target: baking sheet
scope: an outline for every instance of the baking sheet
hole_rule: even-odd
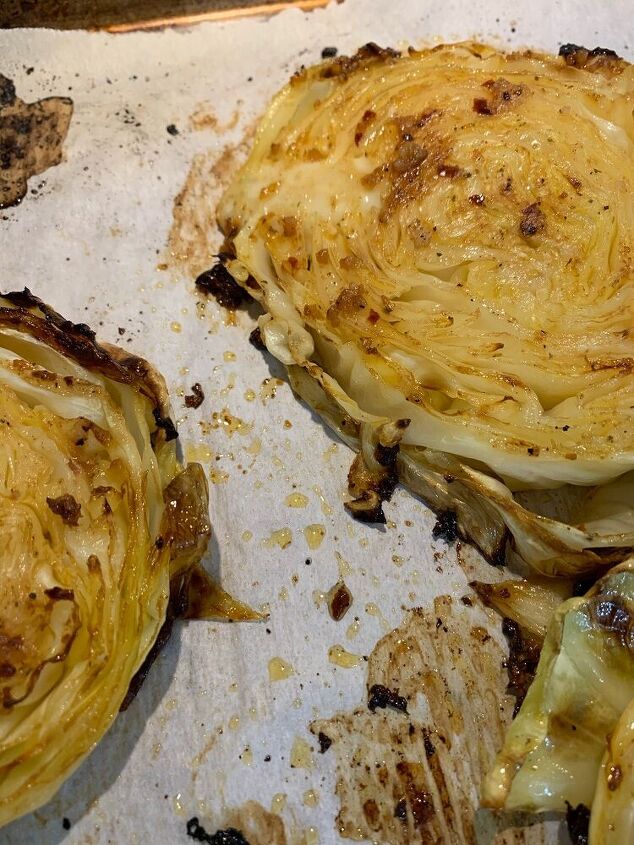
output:
[[[539,0],[520,6],[503,2],[350,0],[308,13],[291,10],[274,17],[126,35],[18,30],[0,33],[0,71],[15,81],[18,95],[27,101],[54,95],[70,96],[76,105],[62,164],[31,180],[31,191],[19,207],[0,211],[0,276],[2,290],[28,287],[70,318],[91,323],[100,336],[153,359],[169,381],[186,457],[202,461],[210,478],[214,536],[206,563],[228,590],[271,614],[268,623],[247,625],[180,624],[132,706],[50,804],[0,832],[5,845],[68,843],[186,843],[185,820],[197,815],[208,830],[253,811],[253,800],[281,820],[267,841],[309,845],[338,842],[336,773],[333,754],[319,754],[308,724],[359,706],[365,699],[366,661],[378,639],[401,623],[408,607],[427,606],[440,594],[461,598],[474,571],[491,579],[499,576],[469,552],[432,540],[433,515],[401,488],[386,507],[388,525],[383,531],[352,522],[342,508],[351,456],[291,394],[288,385],[265,380],[284,376],[278,368],[245,341],[254,315],[240,310],[233,322],[213,301],[197,308],[191,269],[168,254],[173,205],[196,154],[205,154],[210,175],[207,215],[241,152],[232,153],[274,92],[298,66],[318,61],[325,45],[349,53],[368,40],[396,46],[475,37],[504,46],[528,45],[556,51],[562,41],[607,46],[631,58],[634,35],[629,0],[604,4]],[[342,570],[355,600],[344,621],[334,624],[319,596],[336,582]],[[362,659],[351,669],[332,664],[327,652],[337,642]],[[195,381],[203,386],[206,402],[197,410],[185,408],[183,398]],[[269,662],[278,657],[293,667],[291,677],[270,681]],[[321,547],[310,550],[303,530],[314,523],[326,529]],[[306,507],[288,507],[287,496],[305,495]],[[357,616],[358,632],[351,640],[345,632]],[[194,129],[190,116],[203,115]]]

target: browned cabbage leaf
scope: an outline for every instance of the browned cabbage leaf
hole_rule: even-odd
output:
[[[88,327],[68,322],[26,291],[0,296],[0,570],[2,577],[0,606],[0,826],[47,801],[106,732],[128,693],[133,693],[148,665],[148,655],[161,631],[163,642],[174,614],[187,612],[194,577],[197,615],[248,616],[247,610],[210,583],[197,567],[210,535],[207,482],[199,464],[182,467],[176,456],[175,437],[164,380],[146,361],[98,343]]]
[[[291,368],[294,387],[361,452],[350,475],[351,509],[361,519],[384,519],[381,506],[398,477],[438,510],[455,510],[459,529],[490,558],[503,559],[507,538],[527,565],[546,575],[585,573],[625,559],[634,544],[634,432],[631,409],[634,397],[633,291],[634,175],[634,68],[606,52],[567,49],[559,58],[528,51],[508,54],[471,42],[400,54],[368,45],[352,58],[341,58],[299,72],[273,100],[260,124],[251,155],[225,194],[217,214],[227,242],[229,272],[265,307],[259,328],[269,351]]]

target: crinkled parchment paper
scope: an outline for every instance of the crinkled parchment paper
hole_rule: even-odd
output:
[[[245,149],[238,146],[269,98],[299,65],[319,60],[323,46],[351,52],[368,40],[394,46],[475,37],[502,45],[533,46],[555,51],[563,41],[606,46],[631,57],[634,37],[630,1],[534,0],[530,3],[349,0],[308,14],[292,11],[272,17],[129,35],[12,31],[0,33],[0,71],[15,81],[18,95],[28,102],[52,95],[72,97],[75,109],[61,164],[32,179],[23,204],[0,212],[0,288],[29,287],[67,316],[90,323],[103,338],[150,357],[169,379],[185,457],[202,461],[210,478],[214,537],[206,563],[230,592],[271,613],[267,623],[246,625],[181,623],[132,705],[50,805],[0,831],[6,845],[187,843],[186,820],[197,815],[210,833],[227,824],[242,827],[251,845],[336,843],[338,829],[382,843],[493,841],[492,822],[479,816],[471,833],[478,774],[489,761],[512,709],[500,664],[505,653],[496,618],[461,601],[471,577],[500,578],[471,551],[432,540],[433,515],[401,488],[386,507],[388,525],[380,530],[353,522],[342,507],[350,455],[291,394],[278,368],[246,342],[254,314],[242,309],[232,320],[213,300],[198,306],[191,273],[219,243],[210,223],[219,190]],[[192,230],[190,263],[168,254],[173,205],[197,153],[199,173],[183,196],[208,235]],[[366,708],[369,682],[397,685],[410,696],[409,712]],[[343,575],[354,601],[343,621],[333,622],[321,597]],[[541,828],[498,836],[497,842],[544,842]],[[206,397],[199,409],[185,408],[184,396],[199,381]],[[314,720],[333,745],[322,755],[309,726]],[[396,809],[403,797],[409,814],[403,822]]]

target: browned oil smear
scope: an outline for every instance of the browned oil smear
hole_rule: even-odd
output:
[[[0,208],[5,208],[19,203],[26,195],[28,179],[60,163],[62,156],[62,147],[68,131],[73,110],[72,99],[53,96],[33,103],[26,103],[16,96],[13,82],[0,74]]]
[[[183,271],[193,279],[214,264],[220,241],[214,209],[222,191],[229,182],[246,156],[254,133],[254,127],[250,127],[242,141],[235,145],[227,145],[219,155],[217,151],[210,151],[195,156],[183,186],[175,198],[173,206],[173,219],[169,235],[166,262],[167,266]]]
[[[307,845],[315,840],[308,836],[305,830],[287,827],[282,817],[267,810],[259,802],[251,800],[238,807],[227,810],[222,816],[222,824],[215,827],[210,823],[204,821],[204,825],[208,832],[232,827],[240,832],[249,845]]]
[[[325,755],[333,755],[337,771],[336,793],[341,803],[335,825],[343,838],[366,839],[392,845],[470,845],[477,842],[477,832],[488,829],[492,842],[497,825],[477,811],[479,786],[501,744],[514,705],[505,691],[507,681],[503,661],[507,654],[499,638],[481,634],[491,623],[481,605],[457,606],[447,596],[435,599],[433,608],[410,610],[402,624],[378,642],[369,658],[367,688],[379,685],[396,691],[408,701],[408,713],[386,708],[370,712],[365,704],[350,712],[312,723],[311,731],[332,741]],[[541,827],[529,831],[509,830],[496,833],[495,844],[544,843]]]

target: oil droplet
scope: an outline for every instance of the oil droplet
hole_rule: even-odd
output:
[[[191,370],[187,367],[184,366],[179,369],[179,373],[181,376],[188,375],[190,371]]]
[[[305,830],[303,841],[302,845],[319,845],[320,840],[319,833],[317,829],[311,826]]]
[[[300,493],[293,493],[286,496],[285,502],[288,507],[295,508],[303,508],[307,506],[308,502],[308,498],[304,494]]]
[[[238,683],[236,682],[232,682],[229,686],[228,688],[230,692],[237,692],[238,688]]]
[[[253,761],[253,754],[251,749],[248,745],[243,751],[241,755],[240,754],[242,763],[248,766],[252,765]]]
[[[236,432],[243,436],[249,433],[253,427],[253,423],[247,423],[238,417],[233,415],[224,407],[221,412],[213,412],[212,417],[212,423],[211,428],[216,429],[222,429],[230,438]]]
[[[328,652],[329,661],[338,667],[347,669],[354,668],[359,665],[362,659],[361,656],[348,652],[343,646],[336,644],[331,647]]]
[[[289,592],[287,587],[282,587],[279,592],[278,595],[279,599],[283,601],[287,600],[289,595]]]
[[[230,729],[232,730],[236,730],[239,728],[240,722],[240,718],[238,715],[234,715],[229,719],[229,723],[228,724]]]
[[[241,536],[243,541],[245,542],[249,542],[253,537],[253,533],[249,530],[245,530],[242,534]]]
[[[323,451],[323,459],[328,462],[335,456],[338,450],[338,443],[333,443]]]
[[[270,537],[262,541],[263,547],[271,549],[276,545],[285,550],[292,542],[292,531],[288,528],[283,528],[271,532]]]
[[[235,352],[228,350],[223,353],[223,360],[226,362],[230,362],[235,361],[237,357]]]
[[[262,446],[261,440],[259,438],[255,438],[246,448],[247,452],[255,457],[260,454]]]
[[[319,802],[319,795],[317,791],[313,789],[309,789],[304,792],[303,797],[303,803],[304,805],[312,808],[317,806]]]
[[[271,802],[271,812],[279,815],[283,810],[285,806],[287,797],[285,793],[277,793],[273,795]]]
[[[271,462],[277,469],[283,469],[284,465],[283,461],[279,458],[280,457],[276,455],[272,457]]]
[[[338,551],[335,551],[335,555],[338,563],[339,576],[341,580],[354,573],[354,569],[352,567]]]
[[[401,567],[402,567],[404,562],[404,558],[401,556],[394,554],[392,556],[392,561],[396,566]]]
[[[392,630],[392,627],[383,615],[381,611],[377,605],[373,603],[368,603],[365,607],[365,611],[368,615],[376,617],[379,621],[382,629],[386,633]]]
[[[286,419],[285,419],[283,423],[283,428],[287,430],[288,429],[292,428],[292,423],[290,420]]]
[[[208,476],[210,481],[214,484],[218,484],[225,483],[229,477],[228,473],[222,471],[214,468],[210,470]]]
[[[270,399],[274,398],[276,395],[277,388],[283,384],[283,381],[277,378],[267,378],[262,381],[260,392],[260,399],[265,404]]]
[[[314,602],[317,609],[320,609],[322,605],[326,600],[326,595],[324,592],[317,590],[313,590],[312,597]]]
[[[311,747],[306,740],[300,737],[295,737],[291,750],[290,759],[290,764],[291,768],[295,768],[312,769],[314,764]]]
[[[185,816],[185,809],[181,801],[183,795],[179,792],[174,796],[173,801],[173,809],[175,814],[179,816]]]
[[[152,747],[152,759],[157,759],[159,756],[161,752],[162,748],[162,746],[160,742],[155,742]]]
[[[187,462],[210,462],[214,457],[214,453],[205,443],[187,443],[184,450],[185,456]]]
[[[178,333],[182,332],[182,327],[180,323],[177,321],[172,321],[170,324],[170,328],[173,332]]]
[[[346,637],[351,640],[355,638],[358,634],[360,629],[360,621],[357,616],[353,621],[348,627],[346,631]]]
[[[305,527],[303,531],[309,549],[315,550],[319,548],[326,534],[326,528],[321,524],[310,524]]]
[[[318,486],[314,486],[312,489],[319,499],[321,504],[322,513],[326,516],[330,516],[333,512],[333,508],[328,504],[322,491]]]
[[[244,396],[245,400],[251,402],[255,400],[256,396],[255,391],[249,388],[245,391]]]
[[[302,704],[302,700],[298,698],[295,698],[292,702],[292,707],[295,709],[301,709]]]
[[[271,682],[285,680],[296,674],[291,664],[278,657],[273,657],[268,664],[268,669],[269,679]]]
[[[236,377],[235,373],[231,373],[227,379],[227,383],[224,388],[222,388],[219,392],[221,396],[226,396],[229,392],[235,388],[236,381]]]
[[[256,720],[257,718],[257,709],[256,707],[253,707],[249,708],[249,715],[252,720]]]

